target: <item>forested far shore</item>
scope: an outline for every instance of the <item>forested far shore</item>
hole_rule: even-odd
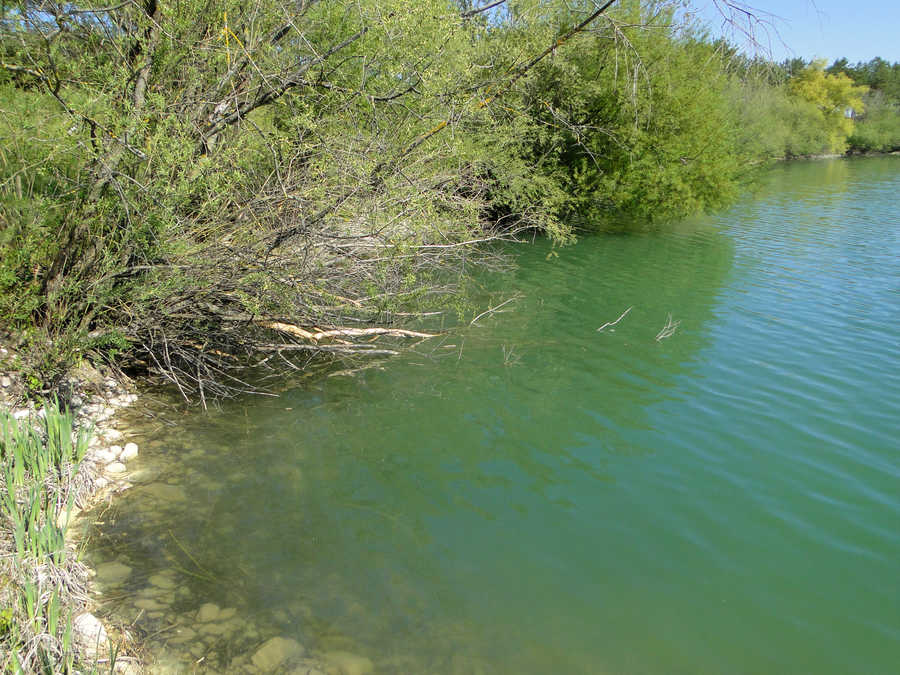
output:
[[[144,0],[121,4],[38,1],[3,3],[0,20],[0,330],[16,337],[15,362],[0,365],[18,372],[31,395],[51,393],[81,359],[159,375],[195,402],[257,390],[247,367],[292,371],[321,356],[391,353],[394,342],[423,338],[414,318],[438,311],[469,318],[483,309],[466,305],[472,266],[505,264],[491,243],[537,232],[564,245],[580,231],[656,224],[729,204],[767,162],[785,157],[900,150],[900,64],[792,61],[783,64],[752,56],[679,15],[680,2],[624,0],[599,4],[585,0],[368,0],[282,3],[263,0],[206,4]]]

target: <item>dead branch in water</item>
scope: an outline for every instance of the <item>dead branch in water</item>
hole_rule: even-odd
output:
[[[471,321],[469,325],[472,326],[479,320],[485,316],[496,312],[506,305],[520,298],[522,294],[517,294],[496,306],[488,309],[478,315]]]
[[[634,308],[631,306],[625,310],[615,321],[605,323],[605,324],[597,329],[598,333],[602,331],[606,328],[617,324]]]
[[[664,327],[657,335],[655,339],[658,342],[673,335],[676,331],[681,322],[680,320],[673,322],[671,312],[667,316],[667,321]]]
[[[291,324],[280,322],[263,322],[259,324],[267,328],[317,342],[322,339],[333,338],[379,336],[383,335],[393,337],[420,338],[424,339],[436,337],[436,334],[393,328],[374,327],[370,328],[353,328],[343,327],[322,331],[312,332]]]

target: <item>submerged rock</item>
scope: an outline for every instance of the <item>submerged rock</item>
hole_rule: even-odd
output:
[[[220,611],[219,606],[213,603],[205,603],[199,608],[196,618],[197,621],[203,623],[214,621],[219,617]]]
[[[290,671],[289,675],[326,675],[322,664],[312,659],[303,659]]]
[[[136,443],[128,442],[123,448],[119,455],[119,459],[122,461],[127,461],[134,458],[138,456],[138,447]]]
[[[350,652],[342,651],[333,651],[325,654],[324,658],[329,665],[334,667],[329,669],[329,673],[333,672],[337,675],[366,675],[374,671],[374,663],[368,658]]]
[[[116,474],[123,473],[127,470],[125,465],[120,462],[116,461],[111,463],[106,466],[106,471],[111,474]]]
[[[175,587],[176,583],[173,577],[173,573],[169,571],[158,573],[150,576],[148,580],[151,585],[158,588],[167,590]]]
[[[206,634],[213,635],[223,635],[237,632],[241,626],[240,622],[237,620],[230,620],[232,621],[209,623],[201,625],[198,630]]]
[[[183,501],[187,499],[187,494],[184,488],[180,486],[161,483],[157,483],[145,486],[145,494],[149,496],[166,502],[177,501]]]
[[[126,580],[131,574],[131,568],[123,563],[117,561],[114,561],[97,565],[96,572],[97,580],[104,585],[117,585]]]
[[[221,609],[218,615],[217,619],[220,621],[224,621],[233,618],[237,613],[237,609],[233,607]]]
[[[168,640],[169,643],[176,644],[194,643],[197,638],[197,633],[192,629],[188,627],[180,627],[175,629],[175,635]]]
[[[134,602],[135,607],[146,610],[159,610],[164,608],[166,606],[152,598],[148,598],[144,597],[140,598]]]
[[[275,637],[265,642],[251,657],[252,664],[263,672],[270,672],[283,665],[288,661],[302,657],[306,649],[295,640],[281,637]]]

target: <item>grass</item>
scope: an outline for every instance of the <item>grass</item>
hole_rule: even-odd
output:
[[[86,483],[79,481],[78,468],[88,446],[89,434],[84,429],[74,432],[72,414],[60,410],[55,403],[45,403],[43,416],[35,423],[15,419],[6,411],[0,411],[0,672],[25,673],[73,673],[79,667],[72,627],[73,614],[86,600],[85,569],[66,545],[64,528],[80,490],[86,489]]]

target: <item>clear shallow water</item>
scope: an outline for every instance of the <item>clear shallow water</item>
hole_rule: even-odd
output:
[[[384,673],[894,673],[900,659],[900,158],[788,164],[773,169],[759,192],[725,214],[682,222],[665,232],[591,237],[557,252],[542,244],[520,248],[516,274],[491,281],[501,299],[521,293],[512,311],[490,316],[378,368],[321,380],[274,399],[243,400],[209,416],[186,416],[176,430],[149,428],[141,450],[145,471],[104,517],[93,558],[99,563],[117,559],[133,568],[124,589],[138,590],[163,569],[177,582],[164,612],[143,612],[135,625],[147,633],[190,622],[203,601],[237,609],[244,631],[180,640],[169,628],[154,639],[184,670],[241,671],[244,656],[270,636],[293,637],[315,653],[338,649],[366,655]],[[139,610],[109,590],[109,609],[130,622]],[[670,338],[655,340],[670,314],[680,325]],[[613,329],[595,330],[634,307]]]

